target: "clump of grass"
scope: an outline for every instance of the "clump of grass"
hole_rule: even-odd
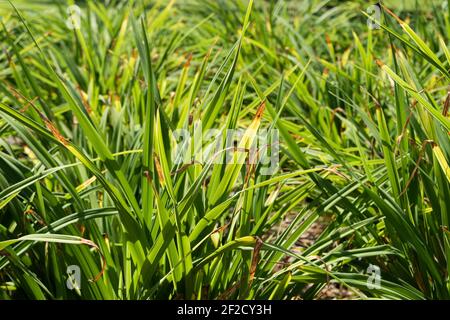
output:
[[[49,1],[29,7],[18,1],[1,5],[0,108],[0,296],[4,299],[19,298],[42,299],[261,299],[320,298],[324,288],[335,284],[347,289],[353,298],[448,299],[450,263],[449,220],[450,179],[449,102],[449,13],[434,7],[409,6],[407,11],[384,7],[380,30],[367,29],[365,10],[358,2],[341,2],[326,6],[322,1],[286,2],[223,2],[190,0],[181,5],[174,1],[110,1],[105,4],[88,0],[80,6],[79,26],[68,23],[68,4]],[[224,138],[219,145],[219,152],[210,158],[178,163],[175,131],[184,130],[197,141],[208,141],[208,129],[227,130],[240,129],[246,133],[233,149],[240,163],[223,163],[228,149]],[[265,128],[278,129],[280,158],[275,171],[264,175],[262,165],[247,162],[254,130]],[[80,291],[66,286],[68,266],[79,266],[81,273]],[[299,240],[320,222],[313,242],[301,247]],[[374,265],[380,270],[380,285],[372,283]],[[419,13],[425,10],[437,19],[432,23]]]

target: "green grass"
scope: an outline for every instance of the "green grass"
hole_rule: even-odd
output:
[[[367,3],[363,1],[159,1],[77,1],[82,13],[79,30],[68,28],[68,8],[74,1],[0,1],[0,299],[315,299],[323,297],[323,289],[334,285],[345,289],[355,299],[450,299],[450,241],[450,129],[448,84],[450,79],[450,11],[442,9],[443,0],[426,6],[421,2],[407,1],[395,6],[386,1],[380,30],[367,28]],[[184,154],[188,162],[178,163],[176,131],[184,128],[195,141],[207,142],[210,128],[223,133],[236,128],[246,132],[233,152],[222,138],[216,155],[203,159]],[[276,170],[264,175],[264,164],[246,164],[255,129],[278,129],[280,141],[267,141],[269,150],[281,149]],[[81,290],[70,290],[66,284],[68,267],[77,264],[81,271]],[[317,224],[321,227],[313,242],[303,246],[301,241]],[[372,287],[370,268],[374,265],[380,269],[380,286]],[[241,162],[222,163],[228,152]]]

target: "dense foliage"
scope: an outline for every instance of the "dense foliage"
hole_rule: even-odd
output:
[[[449,94],[450,68],[450,4],[445,1],[416,2],[386,1],[378,28],[366,1],[253,1],[149,1],[76,1],[28,1],[0,1],[0,299],[311,299],[333,297],[411,299],[450,299],[450,141]],[[235,148],[227,148],[225,139],[219,139],[220,151],[209,158],[178,162],[176,131],[182,129],[207,145],[209,129],[246,131]],[[257,129],[277,129],[280,141],[268,141],[268,151],[280,150],[276,169],[266,174],[261,163],[215,161],[230,152],[246,158]],[[67,267],[78,266],[81,272],[80,288],[67,286]],[[330,288],[337,288],[339,293],[329,296]]]

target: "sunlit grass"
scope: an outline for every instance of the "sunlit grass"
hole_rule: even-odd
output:
[[[1,2],[0,57],[0,298],[4,299],[315,299],[324,297],[324,288],[339,286],[350,298],[449,299],[450,243],[449,235],[450,203],[450,129],[448,85],[450,79],[449,14],[443,7],[408,3],[407,12],[386,2],[380,29],[368,29],[365,2],[355,1],[254,1],[132,1],[80,1],[80,28],[72,28],[67,9],[73,2],[49,1],[28,6],[22,1]],[[231,151],[223,138],[214,157],[200,160],[188,153],[183,164],[176,161],[177,132],[183,128],[196,141],[209,141],[208,129],[239,130],[246,133]],[[257,130],[278,129],[279,141],[269,141],[266,148],[281,148],[277,168],[266,175],[262,164],[248,164],[249,148]],[[67,267],[77,265],[81,272],[80,291],[67,286]],[[223,163],[227,152],[234,152],[240,163]],[[373,283],[373,269],[380,270],[380,283]]]

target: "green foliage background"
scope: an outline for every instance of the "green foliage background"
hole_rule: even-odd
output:
[[[0,298],[7,299],[312,299],[327,297],[325,288],[337,287],[354,299],[450,299],[450,222],[449,66],[450,6],[447,1],[403,3],[404,7],[385,2],[380,29],[367,28],[367,1],[185,1],[80,1],[81,21],[80,29],[67,28],[70,1],[18,1],[0,1]],[[194,123],[202,120],[203,130],[275,128],[280,132],[280,163],[273,175],[261,175],[262,165],[220,164],[209,161],[178,165],[173,157],[176,142],[172,133],[179,128],[194,132]],[[82,273],[81,290],[68,290],[66,268],[78,264]],[[372,279],[366,268],[377,265],[381,272],[380,286],[368,286]],[[321,226],[306,245],[304,240],[315,226]],[[254,137],[250,135],[238,143],[247,148]]]

